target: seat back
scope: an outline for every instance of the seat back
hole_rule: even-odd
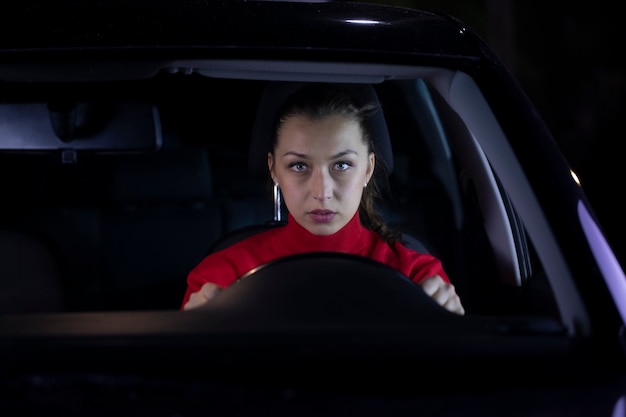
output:
[[[60,312],[65,311],[65,305],[59,269],[52,251],[43,241],[34,236],[24,233],[13,231],[0,231],[0,313],[39,313]]]
[[[220,202],[212,198],[212,179],[207,151],[199,149],[176,149],[163,149],[153,154],[131,155],[122,156],[112,165],[113,175],[112,187],[113,202],[102,214],[101,240],[103,259],[105,293],[111,294],[106,303],[107,308],[123,309],[164,308],[178,308],[185,291],[185,280],[187,273],[206,255],[206,248],[222,234]]]

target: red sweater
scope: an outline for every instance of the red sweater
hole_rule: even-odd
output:
[[[182,305],[188,301],[190,294],[199,290],[204,283],[211,282],[225,288],[252,269],[278,258],[301,253],[321,251],[343,252],[368,257],[395,268],[417,283],[435,275],[440,275],[447,283],[449,280],[439,260],[429,254],[422,254],[409,249],[400,243],[390,245],[383,240],[380,235],[362,226],[357,213],[342,229],[332,235],[324,236],[314,235],[300,225],[289,214],[287,224],[259,233],[205,257],[189,274],[187,280],[188,287]]]

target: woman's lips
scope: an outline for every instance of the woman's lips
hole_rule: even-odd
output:
[[[309,211],[309,215],[314,222],[319,223],[327,223],[333,220],[334,217],[336,213],[332,211],[328,210],[314,210],[310,212]]]

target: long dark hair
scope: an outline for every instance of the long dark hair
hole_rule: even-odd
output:
[[[340,116],[358,123],[363,133],[362,139],[368,146],[368,150],[377,155],[371,127],[368,122],[375,113],[381,111],[380,103],[371,101],[363,101],[356,89],[346,85],[334,84],[313,83],[305,85],[289,96],[281,107],[279,111],[274,130],[275,134],[271,152],[276,148],[278,136],[284,122],[291,117],[298,115],[304,115],[314,120],[318,120],[333,116]],[[401,241],[401,234],[388,226],[376,208],[376,202],[381,198],[383,190],[389,190],[388,171],[383,158],[377,157],[372,177],[363,192],[359,208],[359,217],[362,224],[369,229],[377,233],[388,243]]]

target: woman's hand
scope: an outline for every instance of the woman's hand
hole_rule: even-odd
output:
[[[197,308],[204,305],[209,301],[215,297],[222,289],[222,288],[215,284],[210,282],[203,284],[199,291],[191,294],[187,303],[183,306],[183,310],[185,311]]]
[[[453,285],[444,281],[439,275],[435,275],[426,279],[419,284],[425,292],[439,304],[448,310],[457,314],[464,315],[465,311],[462,305],[460,298],[457,294]]]

